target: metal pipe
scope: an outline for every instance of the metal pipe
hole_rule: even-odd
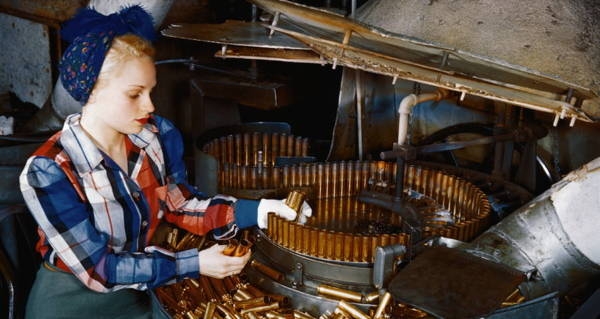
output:
[[[448,92],[447,90],[439,88],[436,92],[432,93],[426,93],[417,95],[413,94],[410,94],[404,97],[400,103],[398,110],[399,116],[398,137],[397,144],[402,145],[406,144],[406,141],[408,129],[408,119],[411,113],[412,108],[418,104],[422,102],[432,100],[439,101],[447,96]]]
[[[362,100],[363,96],[362,92],[363,88],[361,81],[361,70],[355,69],[355,78],[356,86],[355,84],[356,94],[356,113],[357,129],[358,159],[363,161],[363,141],[362,120],[362,105],[363,101]]]

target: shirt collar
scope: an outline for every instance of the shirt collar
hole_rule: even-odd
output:
[[[100,164],[103,159],[103,155],[98,148],[83,130],[80,124],[81,114],[76,113],[68,116],[65,121],[60,138],[61,143],[68,154],[75,168],[80,175],[88,173]],[[152,121],[146,124],[139,133],[127,135],[134,145],[142,149],[148,146],[153,140],[157,138],[155,134],[158,130]]]

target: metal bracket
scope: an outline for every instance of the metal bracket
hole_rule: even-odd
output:
[[[293,271],[293,276],[292,287],[296,289],[302,286],[303,286],[303,277],[304,269],[303,264],[298,262],[299,263],[296,263],[294,268]]]
[[[373,285],[378,289],[382,289],[389,280],[394,272],[394,264],[397,257],[402,254],[406,253],[406,247],[403,245],[398,244],[394,245],[386,246],[382,247],[380,246],[376,247],[375,254],[373,269]]]

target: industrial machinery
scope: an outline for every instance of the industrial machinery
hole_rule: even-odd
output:
[[[258,60],[317,65],[341,71],[337,112],[327,155],[323,158],[313,155],[314,145],[310,138],[292,134],[290,128],[270,122],[229,126],[230,106],[217,105],[215,112],[206,98],[226,96],[260,109],[269,109],[290,102],[290,94],[285,87],[250,76],[241,79],[192,77],[189,84],[193,101],[198,97],[202,123],[186,112],[183,133],[193,141],[196,183],[206,194],[223,193],[242,198],[287,198],[291,208],[306,200],[313,209],[313,216],[305,223],[269,216],[267,229],[244,232],[228,243],[227,254],[235,255],[253,249],[253,258],[241,276],[188,280],[152,291],[164,312],[174,318],[448,318],[564,318],[575,312],[598,287],[600,248],[592,239],[597,226],[598,152],[595,123],[600,117],[599,79],[598,8],[592,1],[554,0],[488,2],[367,0],[358,8],[355,0],[347,13],[302,4],[310,1],[248,0],[252,7],[252,21],[229,20],[219,24],[174,23],[160,31],[164,38],[187,43],[206,43],[219,48],[213,56],[224,61],[249,61],[253,74]],[[209,239],[168,229],[163,244],[174,250],[213,244]],[[47,119],[47,113],[72,112],[73,104],[54,101],[66,97],[58,92],[38,116]],[[159,60],[158,65],[183,62],[192,72],[201,67],[196,59]],[[157,10],[159,22],[174,1],[167,1]]]
[[[576,121],[593,122],[598,95],[590,83],[551,76],[513,64],[377,28],[357,20],[374,22],[373,15],[397,4],[392,1],[371,1],[361,9],[358,20],[287,1],[251,0],[266,13],[260,23],[229,22],[205,32],[198,25],[177,25],[162,31],[165,36],[220,44],[223,48],[214,55],[221,58],[260,59],[344,66],[337,121],[327,162],[302,161],[307,155],[304,139],[283,134],[251,133],[223,136],[206,143],[201,149],[219,162],[219,191],[245,197],[301,191],[316,213],[305,225],[271,216],[267,231],[256,231],[254,266],[248,268],[249,280],[267,291],[287,296],[294,307],[314,315],[362,318],[364,313],[380,316],[366,300],[390,292],[394,302],[384,315],[400,318],[427,316],[455,318],[485,316],[493,318],[558,316],[558,299],[599,274],[593,247],[560,230],[568,218],[553,218],[547,198],[560,193],[558,185],[528,204],[534,196],[558,180],[535,146],[550,133],[535,112],[551,115],[547,121],[555,128],[564,118],[572,128]],[[491,172],[484,173],[461,161],[459,151],[480,146]],[[557,236],[547,252],[533,248],[550,239],[541,234],[548,232]],[[345,302],[351,302],[365,313],[344,312]],[[443,154],[452,165],[424,161]],[[243,41],[239,39],[239,27],[252,33]],[[451,122],[444,117],[463,117],[472,121]],[[441,115],[436,117],[425,108],[438,108]],[[276,158],[297,158],[289,165]],[[509,215],[507,219],[486,232],[487,228]],[[583,175],[589,175],[595,169],[585,168]],[[376,155],[380,160],[362,160]],[[228,29],[230,37],[221,34]]]

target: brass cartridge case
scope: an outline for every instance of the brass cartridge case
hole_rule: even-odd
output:
[[[226,149],[226,162],[229,163],[235,163],[234,158],[235,160],[234,153],[235,145],[234,136],[232,135],[228,135],[226,138],[226,144],[227,142]]]
[[[333,297],[340,300],[345,300],[355,302],[362,302],[362,294],[357,292],[322,284],[317,287],[317,293],[324,296]]]
[[[272,151],[270,145],[270,139],[271,137],[269,133],[264,133],[262,136],[262,144],[263,158],[263,162],[262,162],[264,166],[271,166],[269,160],[270,154]]]
[[[343,258],[341,258],[345,261],[352,261],[353,259],[353,245],[354,239],[352,234],[344,234],[343,237],[343,254],[342,252]]]
[[[161,287],[162,288],[155,289],[155,292],[160,301],[173,311],[177,312],[181,312],[183,311],[174,298]]]
[[[293,314],[295,319],[315,319],[314,317],[309,314],[302,312],[298,310],[293,310]]]
[[[268,235],[273,241],[277,242],[277,230],[275,224],[276,226],[276,215],[274,214],[268,214],[267,217],[267,223],[268,227],[267,227],[266,231]]]
[[[203,319],[211,319],[214,317],[216,308],[216,304],[212,302],[208,302],[204,311],[204,314]]]
[[[279,219],[282,220],[282,229],[281,244],[284,246],[288,246],[289,244],[289,233],[290,223],[284,222],[282,218]]]
[[[311,241],[310,232],[311,228],[304,226],[301,229],[301,234],[300,238],[301,240],[299,252],[302,253],[310,253],[310,245]]]
[[[282,313],[278,312],[271,310],[273,311],[268,311],[264,313],[264,316],[268,319],[292,319],[294,318],[293,313]]]
[[[373,319],[383,319],[386,311],[386,309],[389,305],[392,298],[391,299],[391,295],[389,292],[385,292],[383,295],[373,316]]]
[[[308,138],[303,138],[302,143],[301,152],[301,156],[307,156],[308,154],[309,142]]]
[[[228,293],[234,293],[237,288],[231,276],[227,276],[222,279],[223,281],[224,286]]]
[[[234,252],[233,252],[232,256],[238,257],[243,256],[249,251],[252,245],[248,240],[242,239],[241,239],[238,244],[235,248]]]
[[[202,288],[205,293],[208,300],[211,301],[215,302],[219,301],[221,296],[215,291],[207,276],[200,276],[199,279],[198,283]],[[190,279],[193,283],[196,280]]]
[[[283,219],[279,217],[275,217],[274,219],[275,223],[276,237],[276,241],[278,244],[282,244],[283,242],[283,234],[284,230],[283,229],[286,224],[284,223]]]
[[[252,157],[251,162],[248,164],[256,166],[259,163],[257,155],[258,155],[258,151],[261,150],[261,145],[260,141],[262,140],[261,133],[257,132],[252,132],[251,139],[251,151]]]
[[[234,134],[234,143],[235,149],[233,153],[234,155],[235,153],[235,159],[233,163],[237,165],[241,165],[243,164],[242,151],[242,137],[240,134],[236,134],[235,136]]]
[[[353,252],[352,261],[356,262],[360,262],[364,261],[362,258],[363,254],[362,253],[362,246],[363,236],[359,235],[352,235],[353,237]]]
[[[240,313],[242,316],[248,313],[256,313],[265,312],[271,310],[275,310],[280,308],[280,306],[278,302],[274,302],[267,305],[259,306],[241,310]]]
[[[229,308],[229,307],[225,304],[218,303],[220,304],[216,304],[216,309],[217,307],[218,311],[222,313],[225,318],[230,319],[236,319],[240,317],[238,316],[234,310]]]
[[[294,210],[294,211],[299,212],[302,206],[306,196],[303,192],[296,190],[292,190],[288,195],[285,200],[285,204]]]
[[[244,300],[248,300],[254,298],[254,296],[249,292],[248,292],[246,288],[239,288],[235,293],[233,297],[234,297],[234,300],[240,300],[238,301]]]
[[[324,231],[318,231],[317,250],[317,256],[322,258],[326,257],[327,237],[327,233]]]
[[[258,173],[258,167],[254,166],[250,167],[248,167],[249,171],[249,176],[250,174],[249,181],[249,188],[252,189],[258,189],[259,178]]]
[[[378,291],[373,291],[375,292],[368,293],[368,294],[364,296],[364,301],[367,303],[372,303],[377,300],[379,299],[380,295]]]
[[[295,142],[294,149],[295,147],[294,156],[303,156],[302,153],[302,145],[303,141],[302,137],[297,137],[295,138]]]
[[[288,140],[287,135],[286,133],[281,133],[279,142],[279,146],[280,156],[289,156],[288,151],[287,144]]]
[[[371,319],[371,318],[359,309],[356,307],[344,301],[340,301],[338,305],[339,308],[348,313],[353,317],[351,318],[360,319]]]
[[[242,136],[243,141],[241,142],[243,143],[242,147],[243,153],[242,151],[243,160],[241,164],[242,165],[247,166],[251,165],[251,158],[252,151],[251,146],[252,148],[250,133],[243,133]]]
[[[214,278],[212,277],[208,277],[209,279],[210,284],[212,287],[215,293],[219,296],[219,300],[223,301],[227,301],[231,298],[230,297],[221,279]]]
[[[303,167],[302,165],[303,174],[302,172],[303,177],[302,182],[302,186],[312,186],[313,182],[312,183],[313,175],[313,169],[314,165],[304,165]]]
[[[310,254],[314,256],[318,256],[318,235],[319,231],[315,228],[312,227],[307,229],[309,229],[309,254]]]
[[[233,252],[234,253],[236,248],[239,244],[239,242],[235,239],[230,239],[228,242],[227,246],[223,249],[222,254],[229,256],[233,256]]]
[[[331,182],[330,189],[330,197],[337,197],[340,195],[340,191],[339,176],[338,178],[339,172],[339,162],[334,162],[330,164],[331,168],[331,172],[330,181]]]
[[[249,299],[236,301],[233,302],[234,307],[236,310],[252,308],[252,307],[261,306],[268,304],[272,302],[269,296],[261,296],[261,297],[257,297]]]
[[[361,252],[362,260],[360,261],[366,262],[370,262],[371,260],[371,253],[370,253],[372,248],[371,245],[372,240],[371,236],[363,236],[361,243]]]
[[[335,233],[332,231],[327,231],[326,234],[326,240],[325,257],[329,259],[334,259],[335,243]]]
[[[205,300],[205,297],[202,291],[199,286],[196,286],[192,281],[186,280],[184,280],[183,283],[187,288],[187,292],[191,297],[196,304],[198,304]]]
[[[287,247],[292,250],[297,250],[296,243],[296,239],[298,231],[298,229],[300,226],[299,224],[295,223],[289,223],[289,239]]]
[[[282,183],[281,176],[281,169],[278,167],[273,167],[272,170],[272,187],[278,188],[276,187],[281,187]]]
[[[253,259],[250,264],[251,266],[263,274],[278,282],[282,282],[284,278],[284,274],[260,262],[259,262],[255,259]]]
[[[282,167],[282,182],[284,186],[289,186],[290,184],[291,179],[290,166],[286,166],[288,165]]]
[[[228,146],[227,137],[221,137],[219,140],[219,161],[222,162],[227,162],[232,163],[229,161],[227,161],[228,151],[229,150]]]
[[[294,151],[294,144],[295,140],[294,136],[290,134],[287,138],[287,156],[295,156]]]
[[[276,133],[272,133],[271,140],[271,152],[269,162],[270,160],[270,166],[274,166],[276,158],[280,155],[280,150],[279,145],[280,147],[279,138],[279,133],[274,132]]]
[[[344,244],[344,234],[338,232],[334,232],[334,238],[333,247],[334,245],[333,259],[338,260],[343,260]]]
[[[318,165],[317,163],[316,173],[316,177],[317,183],[316,181],[317,193],[317,199],[321,199],[325,197],[325,186],[324,188],[325,182],[325,166],[323,163],[319,163]]]
[[[257,297],[264,296],[265,294],[258,288],[253,285],[249,284],[248,283],[245,287],[246,289],[252,296]]]

